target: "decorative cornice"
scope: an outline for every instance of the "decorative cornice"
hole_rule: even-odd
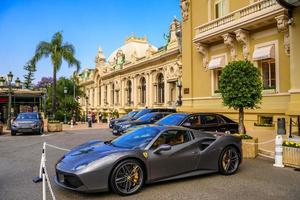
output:
[[[236,50],[236,44],[235,37],[234,35],[230,33],[227,33],[223,35],[222,36],[224,40],[224,44],[229,48],[231,57],[231,60],[234,60],[232,61],[236,60],[237,55]]]
[[[284,15],[282,15],[275,17],[275,18],[277,22],[277,26],[278,32],[283,32],[284,34],[284,48],[285,52],[289,57],[290,53],[290,44],[289,29],[288,20],[288,16]]]
[[[196,43],[195,44],[197,50],[202,56],[203,67],[206,69],[207,69],[208,63],[208,45],[198,42]]]
[[[189,17],[189,16],[190,0],[181,0],[180,6],[181,10],[182,18],[183,22],[187,21]]]
[[[242,45],[243,51],[243,55],[244,59],[248,59],[249,55],[249,32],[243,29],[239,29],[235,31],[234,31],[236,36],[236,40]]]

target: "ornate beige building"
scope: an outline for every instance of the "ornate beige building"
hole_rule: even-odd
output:
[[[177,86],[177,82],[181,77],[182,63],[181,65],[180,40],[176,34],[176,31],[180,30],[180,24],[178,20],[174,19],[169,28],[169,33],[166,37],[168,42],[165,46],[158,48],[148,43],[147,38],[140,38],[133,36],[127,38],[124,45],[117,49],[106,59],[101,48],[99,48],[95,61],[95,69],[85,69],[79,77],[81,86],[82,86],[87,98],[82,98],[81,103],[83,111],[91,111],[95,113],[108,113],[116,111],[122,115],[130,110],[135,109],[158,107],[175,107],[178,99],[179,90]]]

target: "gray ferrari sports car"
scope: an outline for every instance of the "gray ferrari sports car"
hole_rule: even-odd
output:
[[[95,192],[111,190],[121,195],[129,195],[138,192],[144,184],[198,175],[219,172],[225,175],[230,175],[236,172],[242,160],[241,139],[231,135],[219,135],[188,129],[183,127],[150,125],[146,125],[132,130],[125,134],[111,141],[91,141],[76,147],[62,157],[56,164],[56,173],[55,182],[62,187],[73,190],[87,192]]]

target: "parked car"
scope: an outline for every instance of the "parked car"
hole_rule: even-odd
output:
[[[156,182],[165,181],[217,172],[226,175],[231,175],[237,172],[240,164],[242,161],[241,138],[229,135],[216,136],[212,134],[182,127],[149,125],[144,126],[133,130],[111,141],[104,141],[94,140],[81,145],[74,148],[59,159],[55,167],[56,171],[55,183],[60,186],[67,189],[86,192],[98,192],[111,190],[120,195],[130,195],[135,193],[142,189],[143,185]]]
[[[193,129],[207,131],[233,133],[238,133],[238,123],[235,122],[227,117],[220,114],[212,113],[196,113],[192,114],[182,113],[177,113],[167,116],[156,122],[156,124],[161,125],[171,125],[182,126],[187,127]]]
[[[42,134],[44,130],[44,124],[41,115],[37,112],[25,112],[23,113],[19,113],[16,119],[12,122],[11,129],[11,135],[14,136],[19,132],[20,133],[31,133]]]
[[[120,118],[118,118],[110,120],[109,127],[109,128],[113,128],[113,126],[117,123],[126,121],[131,118],[135,116],[134,115],[138,113],[139,111],[137,110],[133,110],[135,111],[132,111],[128,113]]]
[[[119,123],[114,126],[113,133],[115,135],[120,135],[125,133],[128,129],[129,128],[140,125],[151,124],[152,124],[164,117],[170,114],[173,114],[170,112],[152,112],[144,115],[136,120],[132,121],[127,121]]]
[[[148,113],[155,112],[168,112],[175,113],[176,111],[176,109],[164,108],[154,108],[150,109],[146,108],[147,109],[143,109],[139,111],[134,116],[123,121],[121,122],[127,121],[132,121],[136,120],[144,115]],[[117,123],[121,123],[119,122],[114,124],[114,125],[119,124]],[[112,126],[112,129],[114,129],[114,126]]]

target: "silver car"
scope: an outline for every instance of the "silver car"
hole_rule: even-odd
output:
[[[17,118],[12,122],[11,129],[11,135],[14,136],[19,132],[22,133],[31,133],[42,134],[44,130],[43,125],[44,127],[44,124],[42,118],[38,112],[26,112],[18,114]]]

